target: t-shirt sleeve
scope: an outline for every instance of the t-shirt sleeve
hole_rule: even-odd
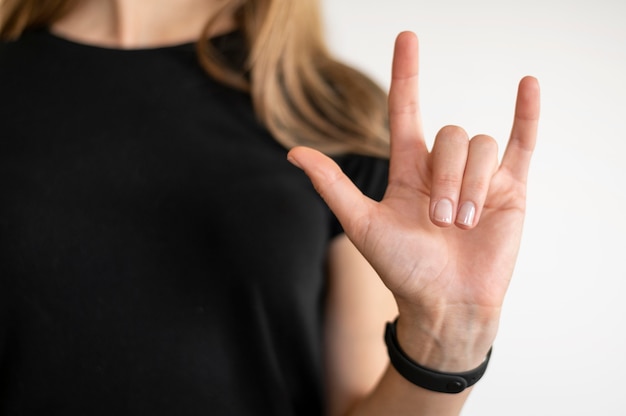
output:
[[[334,158],[345,173],[365,195],[377,201],[381,200],[385,192],[387,186],[389,165],[389,160],[375,157],[358,155],[346,155]],[[343,228],[333,213],[331,211],[330,220],[330,234],[331,238],[343,233]]]

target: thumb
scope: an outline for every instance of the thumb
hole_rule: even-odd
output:
[[[361,222],[360,220],[366,218],[370,201],[343,172],[339,166],[329,157],[316,150],[305,147],[294,147],[287,155],[288,161],[303,170],[311,181],[314,187],[335,215],[348,235],[354,234],[356,224]]]

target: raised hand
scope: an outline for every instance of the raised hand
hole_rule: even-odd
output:
[[[389,184],[383,200],[378,203],[362,195],[331,159],[312,149],[300,147],[290,150],[289,159],[305,171],[318,191],[339,219],[351,240],[372,265],[396,298],[400,313],[398,336],[407,353],[424,365],[447,371],[464,370],[475,367],[484,357],[496,334],[501,305],[512,274],[519,246],[524,217],[527,173],[535,142],[539,113],[539,87],[535,78],[527,77],[520,81],[512,132],[502,162],[498,164],[496,143],[490,136],[480,135],[470,139],[461,127],[447,126],[440,130],[429,153],[423,136],[418,98],[418,44],[415,34],[406,31],[398,36],[395,47],[389,103],[391,143]]]

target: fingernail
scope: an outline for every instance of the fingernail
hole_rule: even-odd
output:
[[[476,211],[475,205],[471,202],[468,201],[463,204],[460,209],[458,213],[457,220],[458,223],[468,226],[472,226],[473,224]]]
[[[452,202],[447,199],[443,199],[436,203],[433,215],[434,219],[439,222],[448,224],[452,224]]]
[[[302,167],[296,159],[294,158],[289,154],[288,154],[287,158],[288,162],[289,162],[295,166],[300,169],[302,169]]]

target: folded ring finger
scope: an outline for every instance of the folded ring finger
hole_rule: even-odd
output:
[[[468,229],[472,228],[478,223],[489,189],[491,179],[497,168],[497,163],[498,149],[496,141],[488,135],[478,135],[471,139],[469,145],[469,150],[459,200],[459,206],[455,222],[458,227]]]

